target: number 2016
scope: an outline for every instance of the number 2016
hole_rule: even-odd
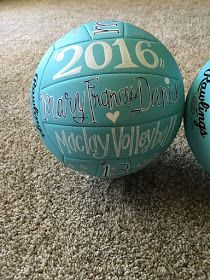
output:
[[[112,59],[112,50],[111,46],[107,43],[103,41],[95,41],[89,45],[86,49],[84,54],[85,56],[85,61],[88,68],[95,70],[99,70],[104,68],[109,65]],[[73,50],[74,54],[70,61],[58,72],[53,76],[53,80],[55,80],[64,77],[69,76],[80,73],[82,69],[82,65],[74,68],[72,67],[78,62],[81,57],[83,53],[83,48],[79,45],[72,45],[65,48],[57,54],[55,58],[56,62],[59,62],[63,60],[66,52]],[[159,63],[159,59],[157,54],[153,50],[146,48],[142,49],[142,45],[145,44],[149,47],[152,45],[148,42],[140,42],[142,41],[136,43],[135,52],[137,57],[140,63],[146,67],[150,68],[154,68],[158,67]],[[124,39],[116,39],[112,46],[118,46],[121,58],[121,63],[113,67],[116,69],[128,68],[132,68],[139,67],[137,64],[133,63]],[[95,45],[99,45],[103,48],[104,56],[104,60],[102,64],[98,65],[95,59],[93,50]],[[146,54],[150,54],[153,63],[148,62],[145,56]]]

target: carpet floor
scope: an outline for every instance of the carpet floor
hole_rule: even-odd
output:
[[[44,52],[54,41],[79,24],[100,19],[111,19],[127,21],[145,29],[162,41],[175,57],[183,75],[186,93],[197,72],[209,57],[210,41],[210,0],[169,1],[107,0],[103,2],[87,0],[57,1],[0,1],[0,193],[0,279],[111,279],[152,279],[190,279],[203,280],[210,279],[210,178],[197,163],[187,144],[182,126],[176,138],[167,151],[143,170],[130,176],[113,180],[95,179],[66,168],[60,163],[44,148],[35,132],[32,124],[28,94],[34,71]]]

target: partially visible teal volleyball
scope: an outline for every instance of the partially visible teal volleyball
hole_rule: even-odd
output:
[[[190,147],[196,158],[206,171],[210,174],[210,59],[202,68],[197,75],[192,84],[188,95],[186,104],[184,120],[186,136]]]
[[[164,45],[152,35],[142,29],[128,23],[117,21],[99,21],[82,25],[68,33],[52,45],[44,55],[36,70],[32,84],[31,95],[31,102],[34,124],[42,141],[53,154],[68,167],[98,177],[117,177],[127,175],[136,172],[148,164],[168,147],[174,138],[180,126],[184,109],[184,94],[182,77],[174,58]]]

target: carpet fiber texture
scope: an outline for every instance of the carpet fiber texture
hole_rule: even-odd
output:
[[[44,52],[54,41],[79,24],[100,19],[113,19],[127,21],[145,29],[162,41],[174,56],[183,74],[186,93],[197,72],[209,57],[210,41],[210,1],[198,0],[175,1],[149,0],[85,1],[76,0],[68,1],[28,1],[0,1],[0,186],[0,279],[111,279],[172,279],[193,279],[200,280],[210,279],[210,178],[197,163],[186,142],[182,126],[174,142],[166,152],[143,170],[131,176],[114,180],[102,180],[83,175],[66,168],[60,163],[44,148],[34,130],[31,118],[28,94],[34,71]]]

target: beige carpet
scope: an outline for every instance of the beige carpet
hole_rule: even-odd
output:
[[[173,280],[194,279],[199,280],[210,279],[210,177],[200,168],[189,149],[181,129],[177,138],[167,152],[142,171],[128,177],[115,180],[97,180],[65,168],[41,145],[32,125],[28,97],[28,92],[34,70],[41,57],[49,45],[73,27],[91,20],[106,19],[116,19],[128,21],[149,31],[162,41],[174,55],[182,71],[187,91],[195,74],[209,57],[210,43],[210,1],[168,1],[112,0],[98,1],[26,1],[0,1],[0,192],[0,279],[112,279],[169,279]]]

